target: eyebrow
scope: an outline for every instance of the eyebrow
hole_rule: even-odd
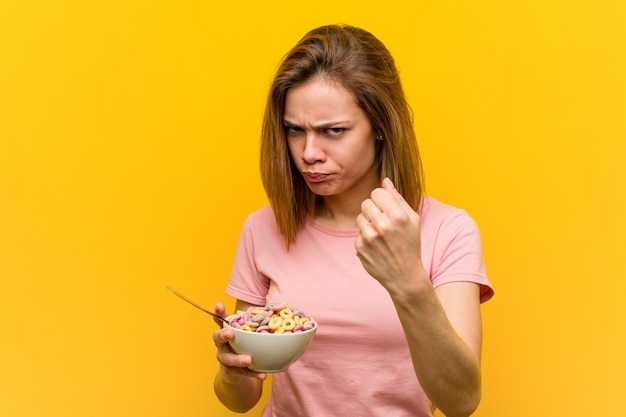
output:
[[[347,124],[350,122],[346,120],[340,120],[338,121],[333,121],[321,123],[319,124],[314,126],[314,128],[319,129],[325,129],[333,127],[338,125]],[[287,127],[301,127],[296,124],[285,119],[283,119],[283,124]]]

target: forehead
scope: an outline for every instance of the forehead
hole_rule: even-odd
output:
[[[293,87],[289,89],[286,95],[284,114],[285,119],[297,118],[305,115],[312,116],[329,117],[340,114],[345,115],[359,113],[363,112],[357,104],[353,93],[338,83],[317,78]]]

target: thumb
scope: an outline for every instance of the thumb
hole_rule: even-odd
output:
[[[389,177],[385,177],[382,182],[382,188],[389,192],[400,205],[407,211],[411,213],[415,211],[412,208],[404,198],[395,187],[395,186]]]
[[[382,188],[389,192],[393,195],[396,200],[400,199],[404,200],[404,199],[399,192],[398,192],[390,178],[387,177],[383,179],[382,184]]]

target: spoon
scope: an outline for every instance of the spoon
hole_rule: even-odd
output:
[[[171,292],[190,304],[204,312],[210,315],[214,318],[219,320],[224,323],[229,323],[225,319],[219,316],[207,309],[197,304],[192,301],[168,286],[167,285],[167,289]]]

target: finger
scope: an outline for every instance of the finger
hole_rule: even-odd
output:
[[[234,338],[234,332],[230,329],[226,327],[215,331],[213,333],[213,340],[216,345],[217,346],[224,345]]]
[[[397,201],[406,203],[406,201],[403,196],[399,193],[392,181],[387,177],[383,179],[382,184],[382,188],[389,192],[394,198]]]
[[[220,317],[224,318],[228,316],[226,309],[223,303],[221,302],[217,302],[214,309],[214,313]],[[214,317],[213,321],[221,327],[223,323],[219,320],[215,318]]]
[[[224,376],[227,380],[234,377],[232,384],[233,383],[237,383],[238,379],[242,376],[258,379],[262,381],[267,379],[267,373],[257,372],[249,370],[247,367],[225,366],[222,363],[221,368]]]
[[[381,214],[381,211],[372,199],[365,199],[361,204],[361,214],[364,220],[371,223],[373,219],[377,216]]]
[[[402,204],[402,200],[398,200],[397,195],[397,191],[383,188],[375,188],[370,195],[371,205],[366,213],[372,223],[378,222],[379,220],[386,221],[385,219],[393,219],[406,214],[406,209]],[[362,204],[362,209],[368,208],[367,204]]]
[[[223,365],[229,367],[247,367],[252,363],[252,359],[250,355],[239,355],[233,352],[229,346],[228,342],[234,338],[234,332],[231,330],[226,328],[224,329],[218,330],[213,333],[213,339],[218,349],[216,356],[218,361]]]
[[[356,220],[357,228],[360,229],[361,229],[366,226],[369,222],[369,221],[362,212],[357,216]]]
[[[405,211],[409,213],[414,213],[415,211],[398,191],[392,181],[387,176],[382,182],[382,188],[386,190]]]
[[[215,312],[217,313],[221,312],[225,312],[225,308],[224,304],[220,301],[218,301],[215,306]]]
[[[223,365],[227,367],[246,368],[251,365],[252,361],[251,357],[248,355],[238,355],[231,351],[226,350],[226,351],[219,350],[216,356],[218,361]]]
[[[376,234],[374,227],[370,221],[366,217],[363,213],[362,213],[357,216],[356,221],[357,227],[359,231],[356,240],[359,245],[356,246],[360,248],[360,244],[364,243],[372,239]]]
[[[395,186],[392,181],[389,177],[385,177],[382,182],[382,187],[389,190],[396,190]]]
[[[252,359],[250,355],[240,355],[233,352],[230,348],[228,344],[223,344],[225,345],[218,346],[218,350],[216,354],[216,358],[222,367],[226,375],[240,375],[257,378],[264,381],[267,377],[267,374],[262,372],[256,372],[252,371],[248,368],[252,363]]]

